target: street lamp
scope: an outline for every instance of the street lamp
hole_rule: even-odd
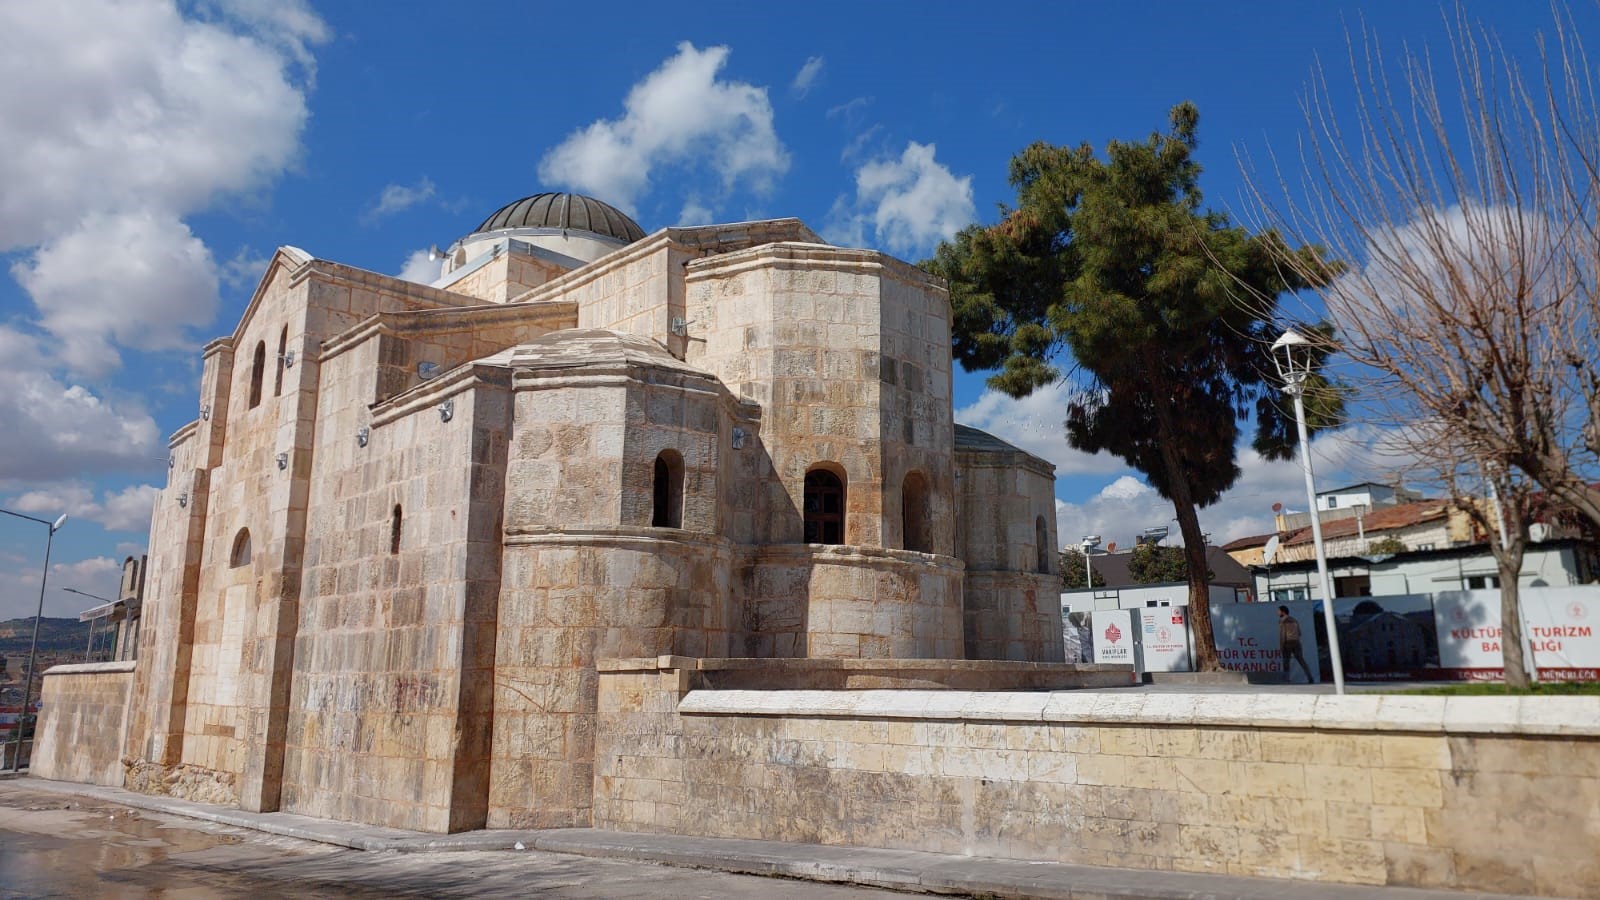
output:
[[[1101,543],[1101,537],[1097,535],[1085,535],[1082,540],[1083,549],[1086,572],[1086,588],[1092,590],[1092,563],[1090,553]]]
[[[27,670],[22,698],[22,711],[18,719],[12,757],[12,771],[20,770],[22,734],[24,723],[27,717],[37,653],[37,643],[46,587],[53,536],[68,521],[68,514],[63,514],[53,522],[1,509],[0,513],[42,524],[48,527],[46,551],[41,576],[41,583],[38,606],[34,623]]]
[[[103,606],[110,605],[116,602],[91,593],[70,587],[63,587],[63,591],[80,595],[101,602]],[[86,661],[92,661],[96,618],[89,618],[89,625],[88,644],[86,648]],[[94,612],[98,610],[90,610]]]
[[[1341,695],[1345,692],[1342,659],[1333,609],[1333,596],[1315,491],[1310,445],[1303,400],[1304,385],[1311,372],[1314,360],[1313,346],[1306,338],[1291,329],[1283,333],[1271,347],[1272,358],[1284,385],[1283,392],[1293,399],[1316,558],[1323,597],[1323,610],[1336,692]]]

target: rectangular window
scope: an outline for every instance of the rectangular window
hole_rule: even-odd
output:
[[[1332,509],[1337,508],[1338,502],[1338,496],[1329,496],[1327,506],[1328,509]]]

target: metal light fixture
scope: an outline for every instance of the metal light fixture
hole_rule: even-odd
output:
[[[181,508],[187,506],[189,499],[188,491],[182,491],[178,496],[177,500],[178,504]]]
[[[24,689],[22,696],[22,710],[17,721],[17,726],[12,753],[12,772],[21,769],[21,747],[24,725],[29,717],[29,703],[36,666],[39,629],[43,608],[53,537],[67,522],[69,515],[63,514],[53,522],[5,510],[0,511],[8,515],[46,525],[48,529],[46,549],[41,574],[41,583],[37,610],[34,622]]]
[[[732,448],[736,450],[743,449],[746,443],[747,437],[747,433],[743,428],[735,427],[731,433],[731,442]]]
[[[364,425],[357,430],[356,435],[358,446],[364,448],[368,446],[370,435],[370,430],[368,426]]]
[[[1345,691],[1342,658],[1333,608],[1333,595],[1316,496],[1308,430],[1303,400],[1305,382],[1311,374],[1315,359],[1314,346],[1304,337],[1290,328],[1270,347],[1273,361],[1284,384],[1283,392],[1293,400],[1314,545],[1323,601],[1323,611],[1336,692],[1342,695]]]
[[[211,412],[211,408],[209,404],[202,404],[200,411],[201,420],[209,420]]]
[[[293,367],[295,362],[295,355],[293,351],[289,351],[283,354],[282,359],[283,365],[285,369],[289,369]]]
[[[169,471],[175,467],[175,457],[169,455],[166,460]]]
[[[417,373],[420,379],[425,381],[430,379],[436,375],[439,367],[438,364],[430,361],[420,361],[417,365]]]
[[[442,422],[449,422],[453,418],[454,410],[454,398],[448,398],[439,407],[439,413]]]
[[[288,463],[288,454],[285,452],[281,452],[276,455],[277,468],[281,471],[287,469]]]

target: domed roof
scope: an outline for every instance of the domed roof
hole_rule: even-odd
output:
[[[474,229],[473,234],[509,229],[544,228],[585,231],[629,243],[646,236],[643,229],[629,217],[611,205],[587,196],[557,192],[545,192],[526,197],[502,207]]]

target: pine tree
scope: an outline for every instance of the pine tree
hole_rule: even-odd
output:
[[[1171,130],[1139,142],[1110,142],[1104,161],[1087,144],[1073,148],[1034,143],[1011,160],[1010,178],[1018,199],[996,225],[967,227],[923,265],[950,282],[955,355],[967,370],[998,370],[987,383],[1018,398],[1063,378],[1060,351],[1070,351],[1079,390],[1067,409],[1065,428],[1072,447],[1112,452],[1138,470],[1174,507],[1184,544],[1199,669],[1219,668],[1209,617],[1204,538],[1196,510],[1217,501],[1241,474],[1234,454],[1242,423],[1255,416],[1257,451],[1274,460],[1292,456],[1295,431],[1271,376],[1270,345],[1281,329],[1260,299],[1308,287],[1307,280],[1273,261],[1274,233],[1252,234],[1203,208],[1194,153],[1199,112],[1187,102],[1171,110]],[[1311,417],[1326,421],[1342,408],[1342,394],[1321,381],[1307,392]],[[1300,248],[1307,260],[1320,261],[1316,248]],[[1327,264],[1300,270],[1331,271]]]

